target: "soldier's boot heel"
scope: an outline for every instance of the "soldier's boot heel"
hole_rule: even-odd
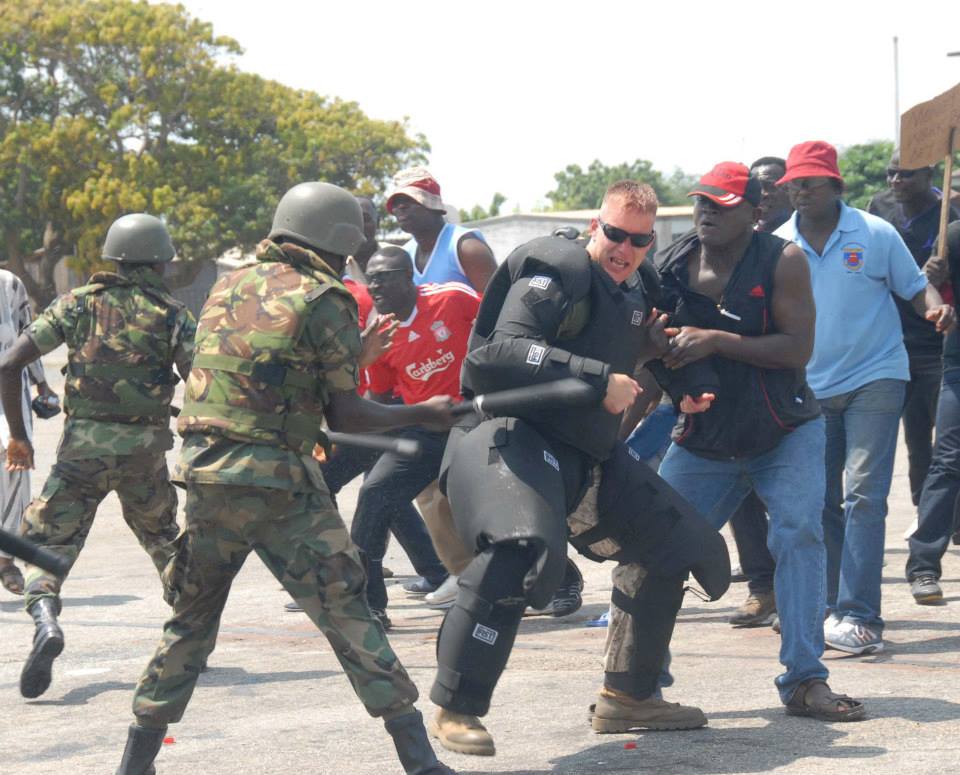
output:
[[[32,649],[23,668],[20,679],[20,692],[26,698],[36,698],[43,694],[51,683],[53,661],[62,653],[64,646],[64,635],[57,621],[59,610],[59,601],[50,597],[44,597],[33,603],[28,610],[35,622],[35,631]]]
[[[457,775],[454,771],[438,760],[429,741],[420,711],[413,712],[398,716],[386,722],[385,727],[393,739],[397,753],[406,775]]]
[[[157,775],[153,762],[162,744],[166,731],[166,727],[156,729],[142,727],[136,724],[130,724],[127,741],[120,766],[114,775]]]

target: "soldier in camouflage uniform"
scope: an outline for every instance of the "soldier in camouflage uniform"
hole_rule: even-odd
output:
[[[117,272],[96,272],[88,284],[57,298],[19,338],[0,361],[0,391],[11,434],[6,460],[9,471],[33,468],[33,450],[25,433],[19,397],[21,368],[66,342],[68,349],[65,392],[66,419],[56,461],[40,495],[24,513],[23,537],[73,561],[82,549],[100,502],[113,490],[121,502],[123,516],[161,575],[175,553],[177,497],[168,477],[164,454],[174,443],[168,420],[175,382],[174,365],[184,378],[189,372],[195,323],[189,311],[169,294],[161,280],[163,267],[176,253],[163,222],[149,214],[129,214],[112,223],[104,243],[103,257],[117,262]],[[53,662],[65,645],[56,617],[60,611],[60,579],[36,566],[26,567],[25,604],[37,624],[33,647],[21,674],[20,692],[29,699],[40,695],[49,687]]]
[[[327,637],[360,700],[371,715],[383,718],[407,774],[449,775],[453,772],[437,761],[414,703],[419,694],[389,644],[382,625],[367,607],[363,563],[334,505],[312,452],[315,443],[328,446],[321,427],[324,417],[334,430],[373,431],[414,424],[449,427],[451,401],[445,397],[410,406],[386,406],[363,400],[356,393],[360,344],[357,304],[340,281],[345,258],[363,242],[361,208],[350,194],[331,184],[313,182],[296,185],[280,200],[269,237],[257,247],[257,263],[225,275],[215,284],[199,318],[195,357],[178,428],[184,439],[177,473],[187,487],[185,530],[169,577],[174,609],[157,650],[138,683],[132,704],[135,717],[117,775],[149,775],[168,724],[181,720],[204,660],[214,647],[218,625],[233,579],[253,550]]]

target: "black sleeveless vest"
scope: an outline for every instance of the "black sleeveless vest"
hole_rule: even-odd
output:
[[[732,459],[752,457],[773,449],[782,438],[801,424],[820,415],[819,405],[806,382],[805,369],[764,369],[744,362],[712,355],[710,361],[719,379],[717,397],[708,412],[682,416],[673,434],[674,441],[695,454],[712,459]],[[743,257],[734,270],[719,304],[712,299],[689,288],[686,259],[692,249],[698,248],[700,242],[692,240],[688,248],[670,257],[661,268],[661,290],[668,310],[672,307],[671,325],[723,330],[745,336],[759,336],[777,332],[771,319],[775,271],[787,241],[773,235],[756,232]]]

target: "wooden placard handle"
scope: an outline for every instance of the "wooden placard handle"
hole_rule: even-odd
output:
[[[947,231],[951,205],[954,139],[957,128],[950,128],[947,146],[947,153],[945,158],[944,179],[942,190],[941,214],[940,218],[938,242],[938,253],[944,260],[948,261]]]

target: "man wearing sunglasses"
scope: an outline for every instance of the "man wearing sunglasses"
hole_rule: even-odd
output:
[[[822,533],[824,423],[803,371],[813,346],[815,310],[805,258],[798,246],[754,228],[760,213],[761,187],[745,165],[723,161],[704,176],[693,191],[695,233],[666,250],[660,264],[663,307],[671,312],[671,347],[661,363],[670,372],[698,362],[709,362],[717,374],[717,389],[703,412],[695,413],[696,405],[680,405],[683,413],[659,473],[688,499],[719,530],[752,491],[763,501],[769,515],[769,545],[776,561],[774,588],[782,629],[780,660],[787,670],[774,681],[788,713],[829,721],[855,720],[864,714],[862,703],[830,691],[822,655],[824,549]]]
[[[834,146],[822,141],[807,141],[791,148],[782,185],[787,187],[797,212],[775,234],[798,244],[806,254],[817,308],[815,344],[807,369],[807,378],[820,404],[826,420],[826,491],[823,518],[824,539],[827,551],[827,610],[831,613],[824,625],[826,646],[848,653],[867,654],[882,651],[881,582],[888,495],[891,483],[899,422],[909,375],[909,364],[893,294],[910,303],[917,314],[932,322],[940,333],[951,329],[955,322],[954,310],[928,282],[896,230],[884,220],[842,202],[843,183]]]
[[[543,606],[563,579],[569,530],[574,547],[593,560],[616,560],[603,689],[592,710],[592,728],[598,732],[625,732],[631,729],[690,729],[707,724],[700,709],[662,701],[655,693],[689,570],[713,600],[729,585],[729,559],[723,539],[618,438],[622,414],[638,398],[637,367],[666,350],[665,322],[653,313],[649,289],[637,272],[652,243],[657,200],[650,186],[624,180],[608,189],[586,247],[559,236],[540,237],[515,249],[490,280],[475,325],[461,377],[465,396],[576,377],[593,388],[596,401],[589,406],[533,408],[514,417],[472,418],[452,429],[441,469],[440,486],[449,498],[457,528],[476,555],[460,576],[456,602],[446,615],[437,642],[438,673],[430,697],[440,708],[429,729],[446,749],[476,755],[493,755],[494,739],[478,719],[489,711],[492,694],[507,663],[525,606]]]
[[[918,506],[922,488],[931,462],[933,435],[942,368],[943,337],[932,323],[916,313],[908,302],[894,295],[904,334],[904,342],[909,360],[910,380],[907,384],[902,420],[908,455],[910,488],[913,504]],[[866,209],[894,226],[913,256],[918,266],[923,267],[931,255],[933,245],[938,235],[941,206],[941,192],[932,185],[933,168],[905,169],[901,167],[899,151],[894,151],[886,171],[888,188],[876,194]],[[951,207],[949,220],[956,220],[960,215]]]

